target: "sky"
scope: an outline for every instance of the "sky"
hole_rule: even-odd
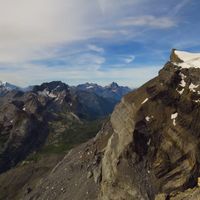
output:
[[[86,82],[93,82],[104,85],[114,81],[122,85],[126,85],[132,87],[138,87],[157,75],[159,71],[168,60],[172,48],[196,52],[200,52],[200,0],[194,0],[91,0],[0,0],[0,80],[9,82],[23,87],[49,81],[60,80],[70,85],[75,85]]]

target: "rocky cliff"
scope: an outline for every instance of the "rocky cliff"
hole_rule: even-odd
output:
[[[159,75],[135,91],[126,95],[116,107],[111,117],[110,121],[106,123],[96,137],[88,142],[72,150],[54,169],[47,177],[43,178],[37,186],[29,194],[24,194],[23,199],[47,199],[51,200],[55,199],[84,200],[164,200],[181,200],[185,199],[196,200],[200,199],[200,190],[198,186],[200,173],[199,169],[200,157],[200,84],[200,58],[199,54],[192,54],[174,50],[171,55],[171,59],[159,73]]]

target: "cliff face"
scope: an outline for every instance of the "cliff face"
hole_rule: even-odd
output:
[[[199,174],[199,141],[200,127],[199,98],[200,69],[179,67],[178,64],[171,61],[167,63],[163,69],[159,72],[159,76],[146,84],[134,93],[127,95],[117,107],[112,115],[111,120],[114,131],[108,142],[102,162],[102,174],[101,193],[100,198],[105,200],[110,199],[155,199],[156,195],[160,193],[166,194],[165,196],[197,186],[197,181]]]
[[[116,107],[109,122],[104,126],[95,139],[92,140],[69,153],[65,158],[53,171],[46,179],[42,180],[40,185],[27,195],[25,199],[72,199],[76,200],[83,199],[116,200],[155,200],[175,200],[188,199],[195,200],[200,199],[200,191],[198,187],[198,178],[200,175],[199,167],[200,159],[200,122],[200,69],[197,62],[199,58],[194,56],[191,60],[195,60],[195,66],[182,58],[176,50],[171,57],[176,57],[176,60],[169,61],[159,73],[157,77],[147,83],[137,90],[125,96],[120,103]]]
[[[197,73],[187,70],[183,72],[188,78],[184,93],[180,95],[176,90],[179,86],[180,71],[175,69],[171,64],[167,64],[165,68],[160,72],[160,76],[149,83],[140,89],[134,94],[126,96],[113,114],[111,120],[114,128],[114,132],[108,143],[102,163],[102,167],[103,177],[101,186],[102,192],[101,199],[154,199],[157,193],[164,193],[169,194],[173,192],[181,191],[196,185],[199,172],[199,136],[200,132],[199,121],[199,106],[194,93],[187,86],[195,81],[199,81]],[[142,94],[143,98],[137,94]]]

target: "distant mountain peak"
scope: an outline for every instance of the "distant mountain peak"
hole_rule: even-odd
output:
[[[76,90],[80,90],[90,92],[96,93],[95,94],[104,98],[108,98],[118,102],[124,95],[131,91],[131,89],[127,87],[121,86],[119,86],[116,82],[112,82],[112,83],[104,87],[99,85],[95,83],[90,83],[86,82],[88,83],[78,85],[76,88]]]
[[[10,91],[16,90],[20,90],[18,89],[20,88],[7,82],[0,81],[0,96],[4,96],[6,94]]]
[[[112,82],[112,83],[108,85],[108,87],[115,88],[119,87],[119,86],[116,82]]]
[[[38,85],[33,87],[33,91],[41,91],[45,90],[50,91],[57,91],[68,90],[69,88],[69,86],[61,81],[52,81],[50,82],[42,83],[42,84],[38,86]]]
[[[0,81],[0,85],[2,86],[3,85],[4,87],[7,82]]]

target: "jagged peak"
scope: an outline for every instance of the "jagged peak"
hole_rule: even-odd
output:
[[[52,81],[50,82],[42,83],[42,84],[38,86],[39,85],[37,85],[33,87],[33,91],[41,91],[45,90],[45,89],[49,91],[58,90],[60,91],[61,90],[67,89],[68,91],[69,86],[61,81]]]
[[[174,63],[181,63],[184,61],[180,59],[176,53],[177,49],[172,49],[170,57],[170,61]]]
[[[106,88],[118,88],[120,86],[115,82],[113,82],[108,85],[104,87]]]
[[[116,82],[112,82],[110,85],[110,87],[119,87],[119,86]]]

